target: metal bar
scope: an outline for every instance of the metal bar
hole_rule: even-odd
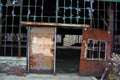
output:
[[[107,58],[107,42],[105,42],[105,61]]]
[[[58,2],[60,1],[56,0],[56,22],[58,22],[58,10],[59,12],[58,6],[59,8],[59,3]]]
[[[15,12],[14,9],[15,9],[15,6],[13,6],[13,10],[12,10],[12,24],[11,24],[12,29],[11,29],[12,39],[13,41],[11,41],[11,57],[13,55],[13,42],[14,40],[13,40],[13,30],[14,30],[14,17],[15,17],[15,13],[14,12]],[[20,46],[18,45],[18,49]],[[18,54],[20,56],[18,51]],[[19,50],[18,50],[19,51]]]
[[[93,46],[93,51],[96,51],[95,50],[95,40],[91,39],[93,40],[93,45],[92,48]],[[92,56],[92,60],[94,60],[94,54],[96,53],[93,52]]]
[[[85,0],[84,1],[83,5],[84,3],[84,15],[83,19],[84,19],[84,25],[86,21],[85,20],[86,19],[85,16],[85,9],[86,11],[85,6]]]
[[[100,1],[104,1],[105,3],[105,1],[112,2],[120,2],[120,0],[98,0]]]
[[[98,22],[97,25],[98,23],[97,27],[99,30],[100,26],[100,21],[99,23],[100,19],[99,18],[100,14],[99,11],[100,13],[99,7],[100,9],[100,4],[99,6],[100,2],[98,0],[98,4],[97,9],[98,11],[97,16],[98,14],[97,21]]]
[[[71,9],[70,7],[70,23],[72,23],[72,15],[73,17],[72,10],[73,12],[72,7],[72,2],[74,1],[71,0],[70,5]]]
[[[21,24],[19,24],[19,31],[18,34],[19,32],[18,38],[18,42],[19,46],[18,49],[19,47],[18,52],[19,54],[17,55],[21,56],[22,52],[21,54],[22,50],[21,52],[22,45],[21,44],[21,32],[22,34],[21,27],[22,29]],[[19,23],[20,23],[21,20],[22,22],[22,12],[23,6],[22,8],[23,4],[23,0],[21,0],[20,12]]]
[[[6,9],[5,18],[5,35],[7,32],[7,25],[8,27],[7,23],[8,21],[7,17],[8,13],[7,15],[8,11],[8,5],[5,5]],[[5,37],[5,39],[4,43],[5,41],[4,46],[5,44],[4,51],[4,55],[5,57],[7,53],[5,52],[7,52],[6,49],[7,51],[6,47],[7,39]],[[3,13],[3,15],[4,15],[4,14]]]
[[[57,28],[55,27],[54,40],[54,76],[56,73],[56,42],[57,32]]]
[[[18,48],[18,45],[14,45],[12,46],[7,44],[6,46],[5,45],[1,45],[1,47],[7,47],[11,47]],[[26,46],[22,45],[21,47],[24,48],[28,48]]]
[[[64,11],[63,22],[66,23],[65,19],[66,19],[65,11],[66,13],[65,6],[65,0],[64,1],[64,7],[63,5]]]
[[[29,74],[30,70],[30,26],[25,28],[27,28],[27,71]]]
[[[79,7],[79,0],[77,0],[77,9],[81,9]],[[81,10],[77,10],[77,16],[80,17],[79,12]],[[79,18],[77,18],[77,25],[79,21]]]
[[[99,46],[98,44],[99,48],[99,59],[100,61],[100,57],[101,53],[100,54],[101,50],[101,46],[102,48],[101,43],[101,41],[99,41]],[[105,52],[105,54],[106,54],[106,53]]]
[[[37,0],[35,0],[35,8],[33,9],[35,9],[34,13],[34,17],[33,19],[36,23],[36,14],[37,10],[36,12],[37,6]]]
[[[27,5],[28,10],[27,17],[27,21],[29,21],[30,15],[31,14],[30,7],[30,0],[28,2],[28,7]]]
[[[44,0],[42,0],[41,12],[41,22],[43,22],[43,14],[44,4]]]
[[[43,26],[41,27],[46,26],[59,27],[60,26],[73,27],[87,28],[91,27],[89,26],[91,25],[83,24],[71,24],[57,23],[52,23],[38,22],[26,22],[22,21],[21,23],[22,25],[31,26]]]
[[[1,47],[2,37],[2,5],[1,0],[0,1],[0,41],[1,39],[0,43],[0,47]]]
[[[90,21],[90,25],[93,26],[92,24],[93,18],[92,20],[93,16],[93,1],[90,1],[90,6],[91,10]]]
[[[105,2],[103,2],[104,6],[104,10],[103,8],[104,13],[104,17],[102,17],[106,20],[105,16],[106,18],[105,11]],[[104,26],[104,31],[105,29],[105,24]]]
[[[21,54],[20,47],[21,49],[20,44],[20,33],[18,36],[18,54],[19,58]]]
[[[55,48],[60,49],[77,49],[75,50],[79,49],[80,51],[81,47],[73,46],[58,46]]]

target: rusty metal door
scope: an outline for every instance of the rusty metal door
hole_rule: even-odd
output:
[[[111,40],[110,33],[108,33],[108,31],[91,29],[92,30],[89,30],[83,31],[83,37],[82,46],[81,53],[80,68],[80,75],[92,75],[96,76],[97,74],[97,76],[101,74],[106,67],[107,69],[109,65],[108,65],[110,60],[111,48]]]
[[[53,72],[54,66],[54,28],[48,27],[50,28],[46,27],[32,27],[30,31],[30,71],[32,72],[36,72],[40,73],[44,72],[42,73],[47,72],[47,73],[49,72]]]

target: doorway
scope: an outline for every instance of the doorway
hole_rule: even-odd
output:
[[[56,73],[61,73],[59,74],[66,73],[68,74],[71,73],[69,74],[74,73],[79,73],[80,56],[81,49],[82,35],[82,30],[80,29],[74,29],[68,28],[70,29],[66,28],[58,28],[57,31],[57,42],[56,57]]]

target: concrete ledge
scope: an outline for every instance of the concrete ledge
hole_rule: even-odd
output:
[[[0,72],[6,72],[11,71],[17,69],[21,70],[22,71],[26,71],[26,68],[27,62],[25,57],[0,57]]]

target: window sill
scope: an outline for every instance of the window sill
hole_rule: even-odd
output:
[[[93,58],[95,59],[86,58],[86,60],[93,61],[107,61],[104,59],[99,59]]]

